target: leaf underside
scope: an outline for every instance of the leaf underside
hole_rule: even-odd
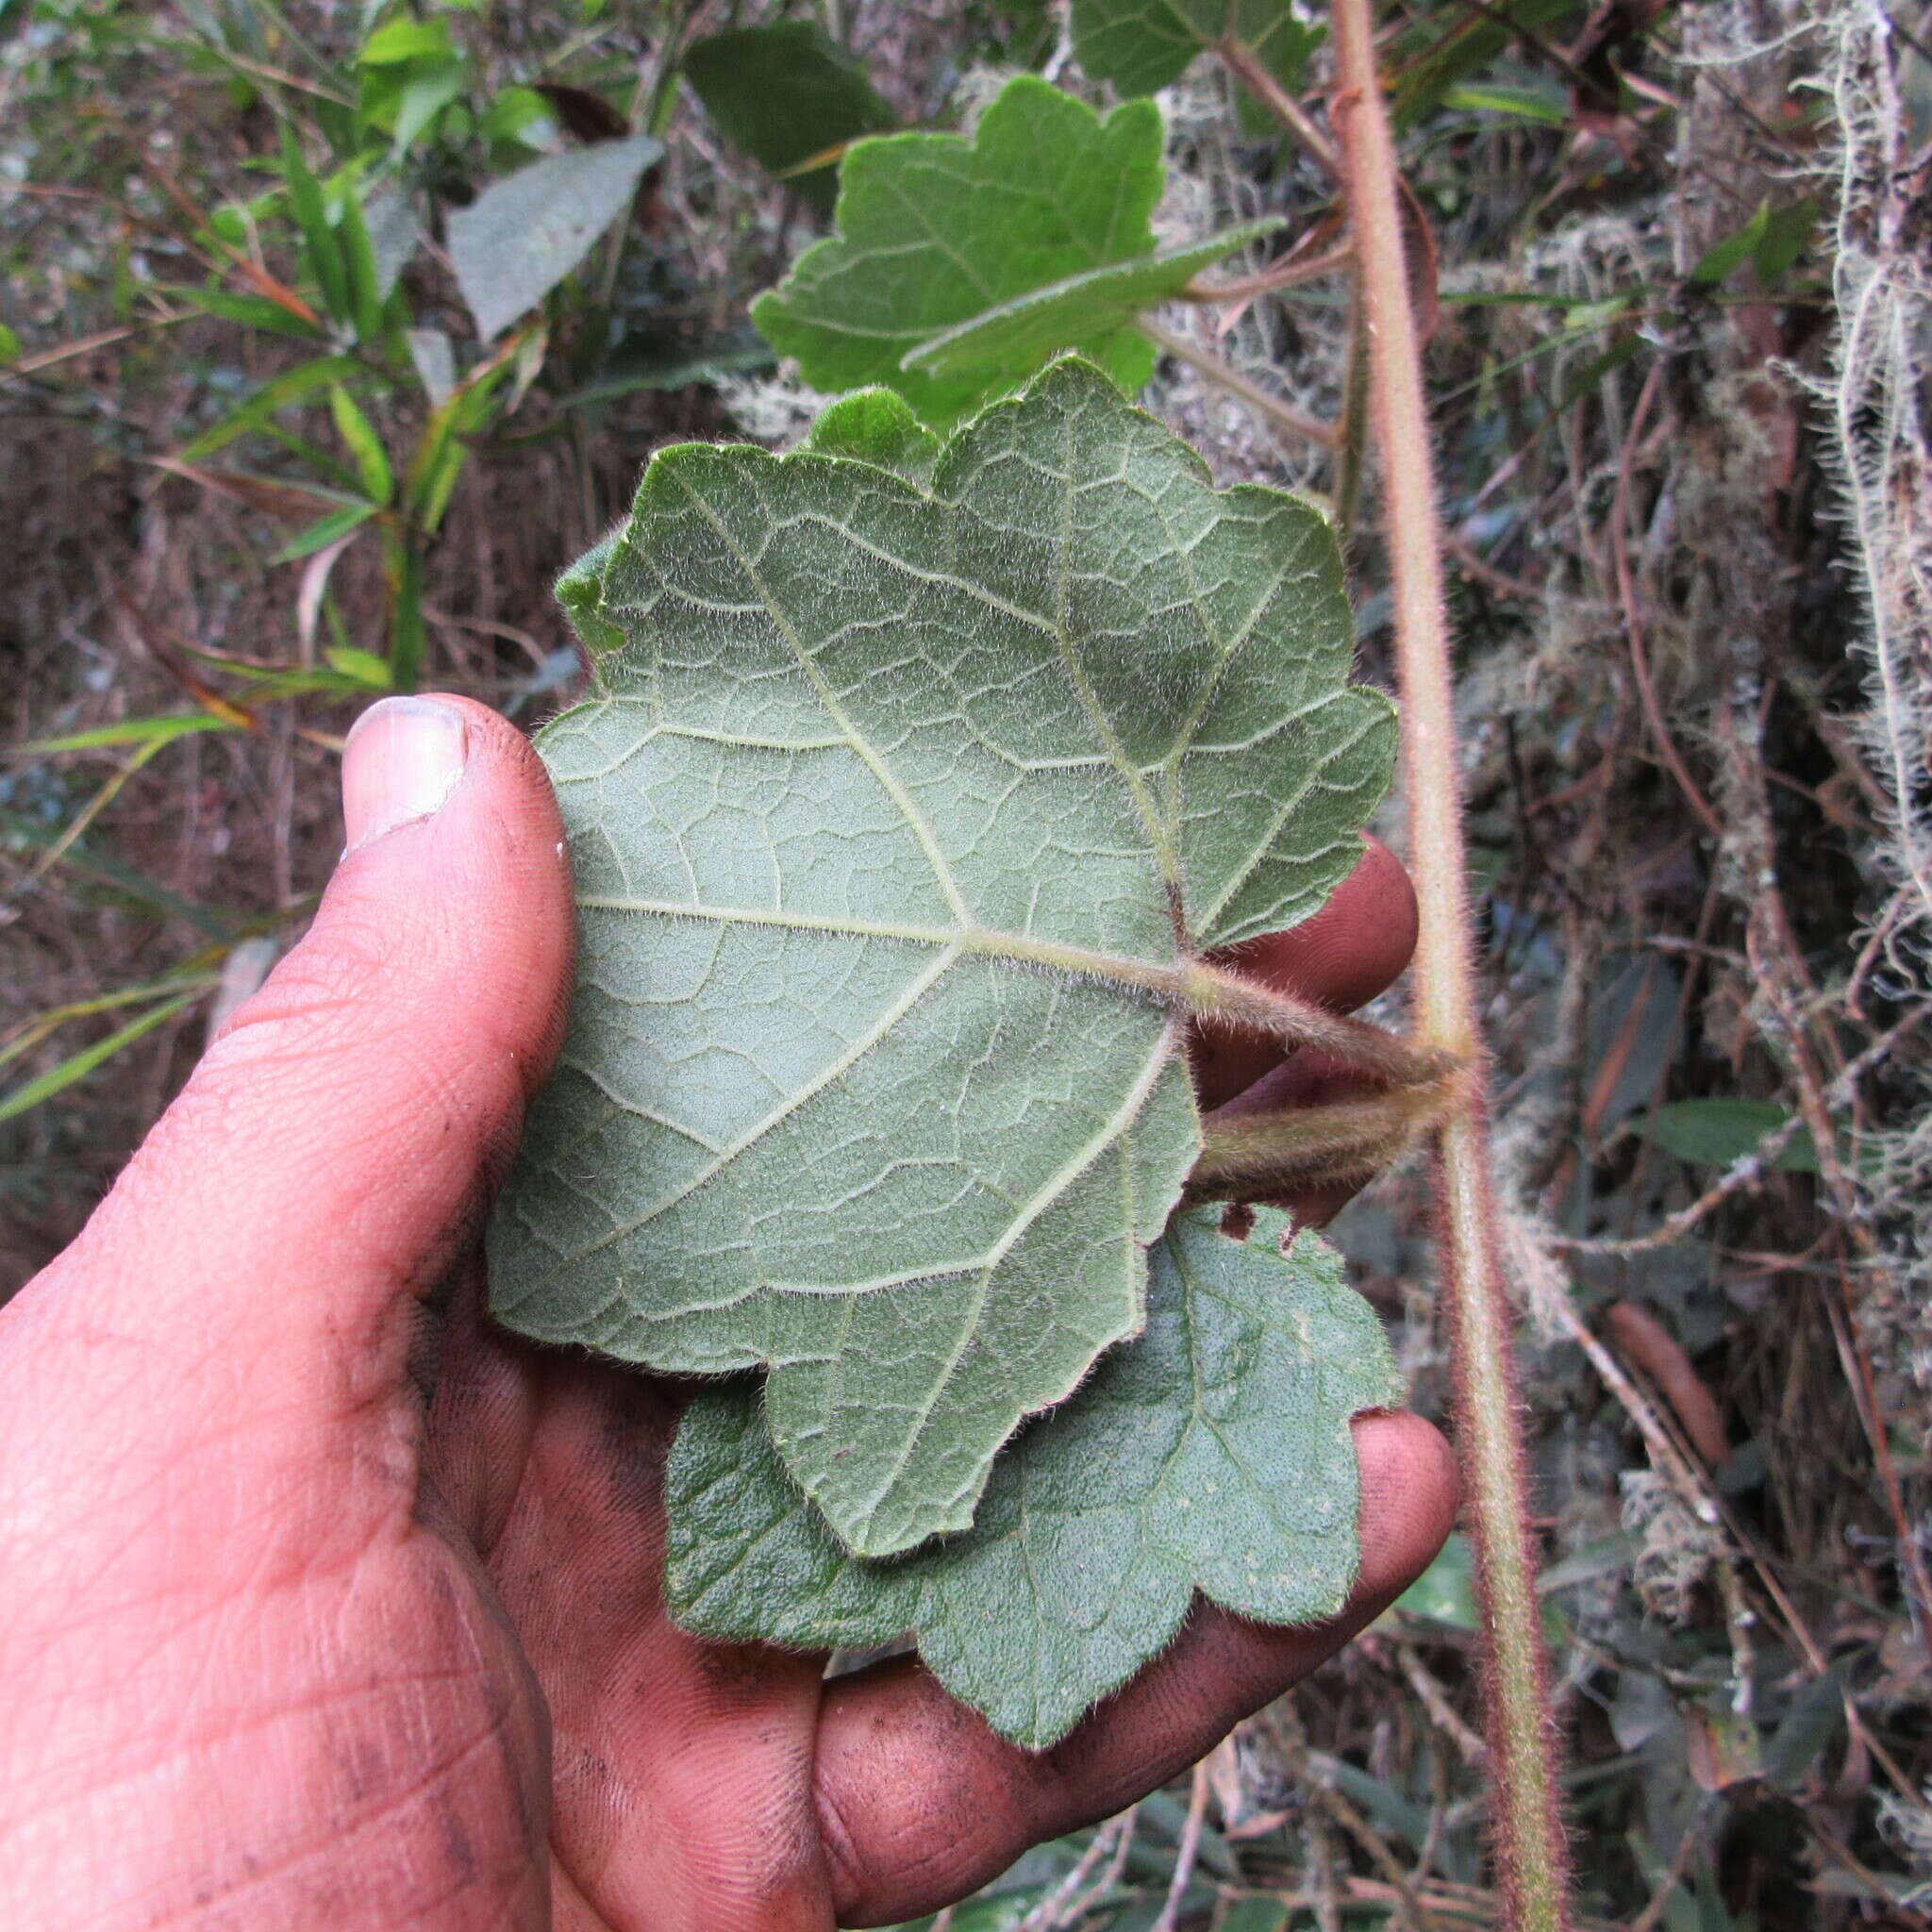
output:
[[[571,837],[580,915],[579,986],[560,1070],[539,1100],[491,1232],[492,1296],[510,1327],[680,1373],[770,1367],[764,1412],[780,1457],[851,1550],[881,1557],[969,1524],[993,1456],[1024,1416],[1064,1398],[1101,1351],[1141,1326],[1146,1264],[1200,1145],[1183,1055],[1177,974],[1197,951],[1300,923],[1351,870],[1392,759],[1392,710],[1379,694],[1346,685],[1353,638],[1334,536],[1307,502],[1259,487],[1215,492],[1196,457],[1084,363],[1062,361],[941,446],[884,391],[837,405],[804,452],[685,445],[654,459],[628,522],[558,587],[596,660],[597,695],[539,735]]]
[[[1229,1610],[1273,1624],[1304,1624],[1339,1611],[1357,1572],[1358,1478],[1348,1422],[1362,1409],[1398,1405],[1403,1388],[1377,1320],[1343,1279],[1338,1256],[1308,1235],[1281,1256],[1284,1217],[1264,1211],[1245,1246],[1222,1236],[1211,1214],[1180,1215],[1153,1254],[1145,1335],[1105,1359],[1074,1398],[1025,1428],[999,1459],[972,1529],[886,1562],[850,1557],[784,1472],[760,1424],[756,1387],[706,1392],[689,1407],[668,1466],[667,1605],[679,1624],[703,1636],[809,1647],[881,1645],[912,1631],[927,1664],[953,1693],[980,1709],[1005,1737],[1043,1749],[1173,1639],[1197,1590]]]
[[[1107,118],[1033,75],[1010,81],[969,139],[952,134],[901,134],[856,142],[842,161],[836,235],[804,252],[782,285],[755,302],[752,319],[779,353],[795,358],[808,383],[828,392],[880,383],[905,395],[924,420],[942,428],[1024,377],[1056,349],[1074,348],[1105,369],[1130,394],[1153,374],[1157,351],[1131,323],[1131,303],[1032,310],[1024,358],[1009,367],[925,370],[907,361],[925,344],[1050,287],[1114,264],[1149,266],[1156,243],[1149,220],[1163,184],[1161,119],[1151,100],[1127,100]],[[1209,257],[1217,259],[1250,237],[1238,230]],[[1170,291],[1163,282],[1147,301]]]

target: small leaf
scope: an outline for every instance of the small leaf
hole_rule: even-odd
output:
[[[291,126],[286,122],[282,129],[282,171],[294,218],[306,243],[328,315],[339,324],[347,324],[352,318],[347,276],[338,239],[327,219],[322,189],[307,164]]]
[[[982,119],[974,140],[944,134],[907,134],[859,141],[844,157],[836,236],[807,250],[781,287],[758,298],[752,319],[781,354],[797,358],[807,381],[827,392],[880,384],[903,393],[925,421],[941,428],[1033,372],[1045,350],[988,380],[983,373],[941,378],[904,366],[921,345],[1010,302],[1094,269],[1153,255],[1149,217],[1161,191],[1163,133],[1158,110],[1147,100],[1126,102],[1103,122],[1092,109],[1034,76],[1011,80]],[[1149,379],[1157,358],[1153,344],[1114,317],[1091,334],[1059,338],[1047,348],[1077,347],[1131,393]]]
[[[449,400],[458,383],[454,346],[449,336],[442,330],[430,327],[411,327],[403,332],[414,370],[432,409],[439,408]]]
[[[327,548],[379,513],[379,506],[372,503],[351,503],[326,515],[292,538],[268,560],[273,564],[299,560]]]
[[[391,668],[388,660],[374,652],[352,646],[330,646],[324,654],[328,664],[341,674],[374,689],[386,690],[391,686]]]
[[[179,738],[199,733],[240,729],[235,721],[201,711],[154,718],[125,721],[114,724],[25,742],[13,748],[18,754],[37,756],[75,750],[108,748],[128,744],[158,748]]]
[[[366,415],[339,383],[330,387],[331,410],[337,430],[352,456],[365,493],[375,504],[388,504],[393,492],[393,476],[381,439]]]
[[[1182,1215],[1154,1252],[1145,1334],[1104,1359],[1076,1396],[1027,1427],[999,1461],[972,1529],[890,1562],[850,1557],[787,1477],[760,1424],[755,1389],[702,1393],[688,1409],[669,1463],[666,1602],[679,1624],[705,1636],[808,1647],[876,1645],[913,1631],[927,1667],[1004,1735],[1033,1750],[1047,1747],[1174,1638],[1197,1591],[1236,1613],[1272,1624],[1305,1624],[1340,1610],[1357,1572],[1358,1474],[1348,1423],[1359,1410],[1399,1404],[1404,1388],[1374,1314],[1345,1283],[1338,1256],[1306,1234],[1282,1257],[1286,1218],[1264,1210],[1245,1246],[1221,1235],[1215,1214]]]
[[[1845,1697],[1842,1666],[1829,1669],[1807,1683],[1790,1702],[1764,1751],[1763,1769],[1770,1781],[1781,1790],[1793,1793],[1801,1788],[1813,1766],[1830,1746],[1845,1724]]]
[[[1418,1617],[1457,1629],[1474,1632],[1482,1623],[1474,1588],[1473,1555],[1465,1537],[1453,1533],[1427,1569],[1396,1601],[1394,1607]]]
[[[1753,1153],[1764,1139],[1788,1124],[1790,1114],[1777,1104],[1726,1096],[1711,1096],[1661,1106],[1632,1123],[1639,1134],[1689,1165],[1724,1169]],[[1818,1157],[1807,1128],[1801,1126],[1773,1165],[1777,1171],[1812,1174],[1819,1172]]]
[[[1492,113],[1510,119],[1567,128],[1573,117],[1568,92],[1554,83],[1532,77],[1518,81],[1472,81],[1446,90],[1441,97],[1442,105],[1451,108]]]
[[[768,25],[723,32],[696,41],[686,53],[683,71],[716,128],[772,174],[784,174],[857,138],[893,126],[896,116],[868,81],[862,66],[816,25],[807,22],[783,22]],[[838,167],[829,164],[789,176],[789,183],[824,212],[830,212],[838,189]]]
[[[175,287],[163,291],[204,313],[264,332],[310,341],[320,340],[325,331],[275,302],[260,296],[237,293],[217,288]]]
[[[375,342],[382,331],[383,292],[381,275],[358,184],[352,180],[342,185],[340,230],[345,265],[350,286],[351,305],[357,340],[364,344]]]
[[[1281,0],[1073,0],[1072,23],[1074,49],[1083,69],[1092,79],[1111,81],[1125,95],[1152,94],[1177,79],[1199,53],[1224,38],[1243,42],[1292,86],[1318,38]]]
[[[1690,285],[1696,288],[1715,288],[1750,258],[1764,239],[1770,220],[1770,203],[1765,200],[1743,226],[1721,240],[1707,250],[1687,278]]]
[[[644,169],[661,153],[660,144],[647,136],[635,136],[549,158],[488,187],[469,208],[451,213],[447,225],[449,253],[460,291],[483,340],[490,341],[533,306],[575,267],[602,233],[628,208]]]
[[[1088,365],[1065,360],[957,434],[921,484],[852,457],[687,445],[658,454],[626,525],[558,585],[594,662],[595,696],[540,734],[574,848],[584,965],[562,1068],[539,1101],[493,1229],[491,1276],[499,1317],[521,1331],[685,1372],[772,1365],[765,1409],[788,1466],[855,1551],[880,1556],[969,1522],[991,1457],[1023,1416],[1067,1395],[1101,1350],[1139,1328],[1146,1261],[1200,1147],[1180,1042],[1187,963],[1199,952],[1308,918],[1353,867],[1393,753],[1387,701],[1347,684],[1354,635],[1333,532],[1302,499],[1257,487],[1215,492],[1197,457]],[[931,449],[878,403],[836,412],[826,443],[924,465]]]
[[[226,415],[176,453],[176,460],[191,463],[222,448],[245,434],[263,428],[279,410],[308,399],[336,383],[368,378],[370,373],[363,362],[350,356],[326,356],[314,358],[270,380]]]
[[[448,22],[440,19],[423,22],[401,16],[386,23],[374,32],[356,58],[358,65],[372,66],[398,64],[425,58],[446,58],[455,55]]]
[[[1820,207],[1816,197],[1807,196],[1793,204],[1770,211],[1752,253],[1753,269],[1761,287],[1769,291],[1776,288],[1804,255],[1819,224]]]

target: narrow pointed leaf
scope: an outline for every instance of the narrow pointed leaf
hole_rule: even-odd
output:
[[[869,1562],[847,1554],[784,1472],[760,1424],[756,1387],[703,1393],[688,1409],[669,1464],[667,1600],[675,1619],[701,1635],[808,1647],[880,1645],[910,1631],[939,1679],[1017,1743],[1043,1749],[1173,1639],[1196,1591],[1248,1618],[1293,1625],[1334,1614],[1345,1601],[1358,1567],[1358,1477],[1348,1422],[1359,1410],[1400,1404],[1404,1388],[1374,1314],[1344,1282],[1338,1256],[1308,1235],[1281,1256],[1282,1216],[1264,1212],[1246,1245],[1222,1236],[1211,1214],[1179,1216],[1154,1253],[1146,1334],[1103,1360],[1076,1396],[1026,1427],[998,1461],[972,1529],[897,1558]]]
[[[1027,376],[1050,350],[1076,347],[1132,392],[1152,375],[1152,343],[1113,317],[1085,333],[1060,335],[1005,371],[942,377],[905,367],[907,358],[931,339],[1041,289],[1095,269],[1153,255],[1150,216],[1163,183],[1161,117],[1151,101],[1128,101],[1103,121],[1092,109],[1032,75],[1010,81],[969,139],[947,134],[904,134],[858,142],[844,156],[835,235],[801,255],[785,282],[754,304],[753,320],[779,353],[797,358],[807,381],[828,392],[880,383],[904,394],[923,418],[941,428]]]
[[[1217,493],[1196,457],[1089,365],[1066,360],[954,437],[924,486],[854,457],[689,445],[657,456],[627,524],[558,587],[594,659],[595,696],[540,734],[572,840],[582,932],[579,990],[561,1069],[539,1102],[492,1233],[492,1295],[510,1326],[676,1371],[771,1366],[766,1414],[788,1466],[856,1552],[884,1555],[969,1522],[991,1457],[1023,1416],[1066,1396],[1100,1352],[1141,1325],[1146,1263],[1200,1144],[1181,1054],[1183,971],[1196,952],[1307,919],[1352,868],[1393,756],[1387,700],[1346,684],[1354,638],[1334,535],[1304,499],[1253,486]],[[881,417],[858,441],[917,447]]]

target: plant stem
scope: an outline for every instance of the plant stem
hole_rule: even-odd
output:
[[[1526,1502],[1525,1454],[1519,1431],[1510,1326],[1490,1162],[1487,1079],[1479,1031],[1447,624],[1420,349],[1405,268],[1400,192],[1393,143],[1376,69],[1371,0],[1332,0],[1339,87],[1336,109],[1367,322],[1372,414],[1380,441],[1395,611],[1411,865],[1419,901],[1420,933],[1415,961],[1418,1044],[1449,1051],[1464,1063],[1459,1093],[1439,1133],[1439,1275],[1457,1368],[1458,1438],[1470,1491],[1486,1653],[1485,1719],[1493,1774],[1492,1829],[1507,1923],[1518,1932],[1559,1932],[1568,1925],[1568,1865]]]
[[[1324,133],[1249,46],[1230,38],[1214,43],[1213,50],[1226,67],[1296,138],[1331,176],[1340,176],[1342,171],[1341,158],[1333,141]]]
[[[1301,411],[1267,391],[1210,351],[1142,315],[1138,321],[1139,329],[1165,351],[1243,400],[1265,417],[1298,435],[1332,448],[1338,440],[1335,427]]]
[[[1211,1112],[1203,1120],[1203,1150],[1189,1178],[1192,1190],[1214,1198],[1269,1198],[1297,1186],[1368,1175],[1390,1164],[1417,1133],[1440,1117],[1452,1084],[1446,1079],[1323,1106],[1244,1112]]]

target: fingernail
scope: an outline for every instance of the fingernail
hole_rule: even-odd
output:
[[[346,856],[390,832],[432,815],[447,801],[462,774],[466,758],[466,725],[459,710],[432,699],[395,696],[375,703],[356,721],[345,741],[341,775]]]

